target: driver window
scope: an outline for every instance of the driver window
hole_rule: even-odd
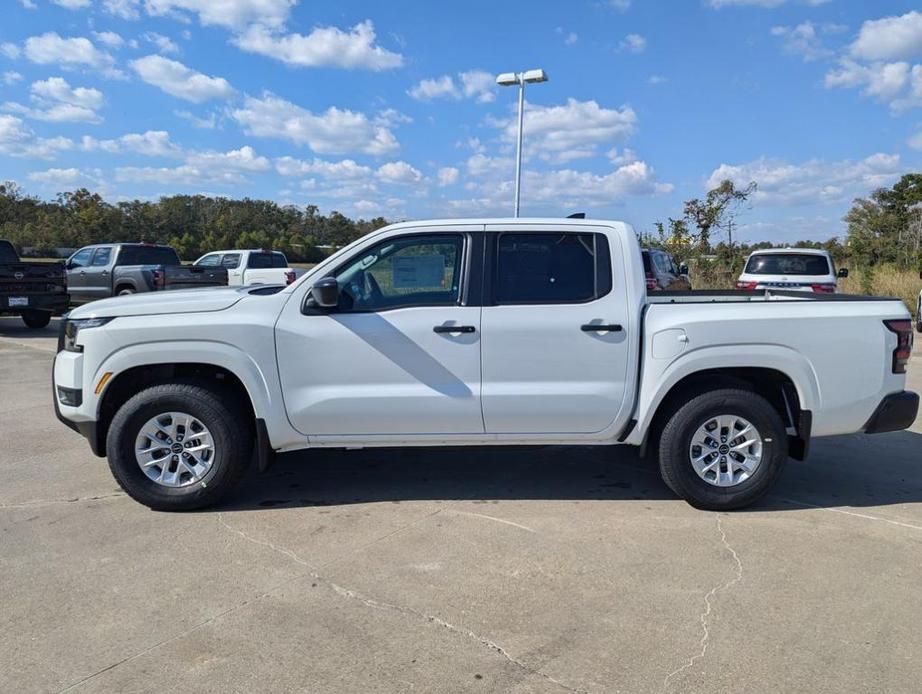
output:
[[[409,306],[435,306],[457,304],[460,296],[461,259],[463,250],[463,237],[457,233],[431,236],[409,236],[389,239],[360,254],[337,272],[335,276],[341,289],[339,311],[377,311]]]

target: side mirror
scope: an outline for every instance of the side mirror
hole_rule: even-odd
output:
[[[840,268],[837,273],[837,277],[840,278],[847,278],[849,275],[849,270],[846,268]]]
[[[679,274],[682,275],[688,275],[689,273],[689,269],[687,264],[682,262],[679,266]]]
[[[334,308],[339,304],[340,292],[337,280],[333,277],[326,277],[315,282],[311,290],[311,298],[315,306],[319,308]]]

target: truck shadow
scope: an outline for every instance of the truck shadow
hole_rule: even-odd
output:
[[[226,511],[279,507],[318,506],[421,500],[468,500],[490,502],[513,500],[653,501],[678,499],[660,479],[655,461],[640,459],[635,450],[624,447],[534,447],[517,447],[367,449],[356,451],[316,450],[281,455],[266,474],[252,473],[220,509]],[[922,435],[907,431],[872,436],[860,435],[816,440],[808,462],[789,461],[781,479],[769,496],[748,511],[783,511],[806,507],[863,507],[922,502]]]
[[[40,338],[49,338],[56,339],[59,331],[59,318],[52,318],[51,323],[47,327],[39,329],[31,329],[26,326],[18,316],[4,316],[0,318],[0,337],[14,338],[18,340]]]

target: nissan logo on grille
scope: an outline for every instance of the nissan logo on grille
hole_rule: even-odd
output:
[[[14,278],[18,280],[20,280],[24,278],[24,273],[20,272],[16,272],[15,274],[14,272]]]

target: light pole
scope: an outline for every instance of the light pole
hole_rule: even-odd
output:
[[[522,154],[524,105],[524,92],[526,83],[538,83],[547,81],[548,77],[543,69],[534,69],[523,72],[515,73],[502,73],[496,78],[496,83],[501,86],[519,85],[518,106],[518,117],[516,163],[514,210],[514,217],[519,217],[520,203],[521,170]]]

